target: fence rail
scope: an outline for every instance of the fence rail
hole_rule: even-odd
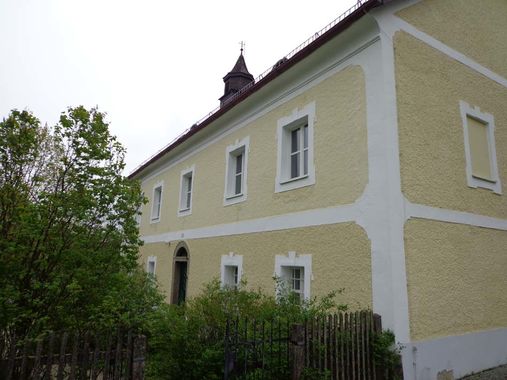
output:
[[[71,380],[92,379],[123,379],[140,380],[144,378],[144,366],[146,347],[146,338],[141,335],[135,335],[130,331],[124,332],[118,331],[100,334],[84,333],[51,333],[47,336],[36,339],[22,339],[15,336],[7,337],[3,334],[0,344],[0,378],[8,380],[15,379],[67,379]]]
[[[369,311],[343,313],[307,320],[302,323],[292,323],[280,320],[261,321],[237,320],[228,321],[225,336],[225,356],[224,379],[286,379],[317,378],[337,380],[381,380],[395,378],[392,369],[384,365],[383,358],[377,356],[375,350],[375,339],[382,332],[381,317]]]

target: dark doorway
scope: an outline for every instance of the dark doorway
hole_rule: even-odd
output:
[[[171,303],[176,304],[180,304],[184,303],[186,299],[188,276],[188,253],[187,249],[183,246],[178,245],[174,259],[173,268],[173,281],[172,290]]]

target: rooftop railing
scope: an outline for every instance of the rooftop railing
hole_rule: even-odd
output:
[[[227,99],[224,104],[230,103],[246,92],[252,87],[264,79],[273,69],[278,68],[316,40],[318,38],[327,32],[363,5],[366,0],[358,0],[356,3],[324,27],[315,33],[309,38],[295,48],[286,55],[280,59],[272,66],[256,77],[254,80]],[[187,134],[191,129],[196,127],[213,115],[223,107],[223,106],[218,106],[200,119],[190,127],[185,130],[176,137],[168,144],[166,145],[140,164],[134,171],[136,171],[157,156],[163,151]]]

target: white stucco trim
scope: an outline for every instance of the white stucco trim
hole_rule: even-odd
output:
[[[421,380],[430,380],[437,379],[438,373],[447,370],[452,370],[454,378],[460,378],[466,375],[502,365],[507,363],[507,328],[501,328],[459,335],[414,342],[405,344],[403,350],[403,367],[408,369],[405,378]]]
[[[354,222],[357,218],[358,208],[353,204],[341,206],[303,211],[261,218],[205,227],[169,232],[161,234],[140,236],[145,243],[168,242],[181,239],[195,239],[224,236],[229,236],[241,234],[265,232],[312,226],[324,225],[348,222]]]
[[[365,209],[374,206],[368,203],[372,200],[362,197],[357,203],[334,207],[310,210],[231,223],[177,231],[154,235],[145,235],[140,238],[146,243],[169,242],[183,238],[190,239],[195,239],[274,231],[289,229],[341,223],[356,222],[364,228],[370,224],[365,221]],[[405,220],[415,218],[433,220],[503,230],[507,230],[507,219],[496,218],[487,216],[411,203],[404,198],[403,216]],[[365,232],[372,234],[372,226]]]
[[[445,209],[419,204],[414,204],[405,199],[405,216],[407,220],[414,218],[424,219],[452,223],[461,224],[492,229],[507,230],[507,219],[503,219],[470,213]]]
[[[195,174],[195,165],[182,170],[180,174],[180,188],[178,202],[178,211],[177,213],[178,217],[186,216],[192,214],[192,205],[193,205],[195,189],[194,190]],[[184,195],[184,190],[185,184],[184,179],[191,173],[191,186],[190,207],[183,207]]]
[[[398,134],[398,121],[393,42],[389,27],[386,23],[386,17],[390,14],[382,7],[371,12],[370,16],[376,20],[379,28],[380,41],[364,52],[361,62],[366,78],[366,87],[369,183],[361,199],[357,202],[360,209],[360,217],[357,222],[365,228],[371,240],[372,258],[372,292],[373,310],[382,316],[384,327],[393,330],[399,342],[409,342],[410,336],[408,302],[403,228],[404,224],[404,207],[401,186]]]
[[[455,50],[427,34],[417,29],[417,28],[393,14],[385,14],[386,22],[390,24],[390,27],[393,33],[398,30],[401,30],[413,36],[455,60],[501,85],[507,88],[507,79],[487,68],[478,63],[469,57]]]
[[[231,252],[227,255],[222,255],[221,258],[220,270],[221,276],[221,285],[224,286],[225,284],[225,277],[226,273],[225,272],[226,266],[236,266],[238,269],[238,285],[240,284],[243,274],[243,256],[235,254],[234,252]]]
[[[275,191],[276,193],[295,189],[308,186],[315,184],[314,146],[314,131],[315,109],[315,100],[306,105],[300,109],[294,109],[290,114],[280,118],[277,122],[277,160],[275,184]],[[298,128],[302,126],[301,120],[306,119],[308,127],[308,174],[303,176],[289,180],[287,175],[290,170],[290,160],[287,153],[290,151],[290,132],[294,123],[297,123]],[[299,153],[303,156],[303,150]]]
[[[304,268],[304,279],[303,284],[304,288],[303,292],[303,296],[305,300],[309,300],[311,296],[311,290],[312,270],[312,254],[303,254],[299,255],[294,251],[290,251],[285,255],[275,255],[275,260],[274,275],[276,278],[283,279],[283,267],[300,267]]]
[[[248,174],[248,158],[250,147],[250,137],[248,136],[240,140],[236,140],[234,144],[229,145],[226,149],[225,159],[226,164],[225,171],[224,198],[224,206],[235,204],[243,202],[247,199],[248,189],[247,182]],[[231,185],[230,181],[233,181],[234,177],[231,172],[231,154],[241,149],[243,153],[242,189],[241,194],[236,195],[229,192]]]
[[[502,187],[497,165],[496,147],[494,134],[495,126],[493,114],[481,112],[479,107],[473,107],[464,101],[459,101],[464,137],[464,143],[466,162],[466,173],[468,186],[475,188],[479,187],[489,189],[498,194],[502,194]],[[474,176],[472,173],[472,161],[469,135],[468,116],[469,116],[482,122],[486,125],[488,138],[489,158],[492,177],[492,181],[485,180]]]

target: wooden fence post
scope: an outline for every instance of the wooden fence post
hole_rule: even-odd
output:
[[[144,372],[146,349],[146,336],[140,335],[135,337],[133,345],[132,373],[132,380],[144,380]]]
[[[383,362],[383,358],[382,358],[380,363],[378,362],[374,362],[375,370],[375,376],[376,380],[384,380],[386,379],[385,374],[385,367]],[[377,314],[373,314],[373,331],[374,335],[376,334],[380,334],[382,331],[382,327],[381,316]]]
[[[304,337],[304,326],[301,324],[294,324],[291,326],[290,337],[290,344],[292,356],[292,380],[297,380],[301,379],[302,372],[304,367],[304,350],[305,346]]]

